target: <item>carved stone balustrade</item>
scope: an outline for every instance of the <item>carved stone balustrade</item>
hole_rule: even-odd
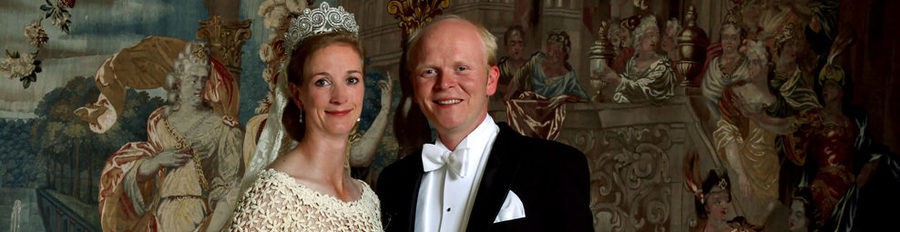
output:
[[[592,201],[591,206],[594,216],[596,231],[689,231],[696,223],[695,203],[691,193],[684,186],[684,157],[690,150],[699,153],[699,170],[703,173],[712,168],[721,167],[714,157],[711,140],[692,109],[688,96],[680,95],[662,105],[595,103],[566,104],[567,115],[561,134],[557,140],[581,150],[588,158],[591,171],[591,187]],[[501,104],[492,103],[490,112],[496,121],[505,121],[506,117]]]

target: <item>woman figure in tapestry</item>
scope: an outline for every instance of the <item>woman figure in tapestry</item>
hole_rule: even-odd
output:
[[[707,65],[701,82],[702,94],[706,99],[707,104],[710,114],[710,121],[714,125],[718,120],[720,116],[718,109],[718,102],[722,95],[722,89],[727,85],[736,81],[744,80],[748,80],[748,61],[745,55],[739,51],[741,45],[744,38],[744,31],[734,22],[727,20],[720,30],[720,37],[721,51],[719,55],[713,56]]]
[[[174,66],[174,72],[167,77],[166,84],[170,104],[154,111],[148,118],[148,141],[128,143],[110,157],[102,172],[100,187],[100,200],[101,224],[104,230],[115,231],[219,231],[230,217],[236,198],[237,188],[243,169],[240,152],[241,148],[242,131],[232,117],[222,115],[213,110],[209,99],[218,87],[209,84],[211,65],[207,49],[202,43],[192,42],[187,44],[176,60]]]
[[[259,173],[256,179],[243,195],[235,214],[231,231],[382,231],[379,201],[373,190],[363,181],[352,178],[345,168],[351,133],[359,119],[363,109],[364,84],[363,53],[361,42],[358,37],[358,26],[353,16],[341,7],[333,8],[323,2],[318,8],[305,10],[290,22],[285,39],[287,60],[280,76],[276,81],[276,99],[288,99],[283,105],[275,104],[269,114],[280,121],[281,127],[268,127],[264,130],[280,130],[278,134],[286,134],[289,141],[279,146],[258,148],[254,161],[275,155],[275,160]],[[261,142],[268,140],[281,138],[260,138]]]
[[[773,104],[775,97],[768,93],[769,89],[767,82],[771,68],[768,61],[768,54],[763,43],[751,41],[747,46],[748,70],[749,79],[745,81],[738,81],[726,86],[723,90],[723,94],[718,103],[718,108],[721,113],[721,118],[717,121],[716,128],[713,134],[716,150],[720,160],[727,165],[730,176],[737,178],[736,191],[733,192],[735,211],[740,215],[745,216],[751,224],[762,225],[773,208],[778,204],[779,160],[775,147],[775,134],[763,128],[758,121],[758,115],[765,114],[764,110],[765,106]]]
[[[671,60],[664,55],[658,53],[658,46],[660,42],[660,32],[655,16],[650,15],[642,18],[640,23],[634,31],[634,47],[636,51],[626,65],[623,73],[617,74],[608,66],[603,68],[604,72],[599,74],[605,82],[616,87],[613,100],[618,103],[662,102],[674,96],[675,74]]]

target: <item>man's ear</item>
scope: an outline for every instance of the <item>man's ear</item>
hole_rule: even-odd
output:
[[[498,65],[494,65],[489,67],[488,73],[487,88],[487,96],[491,96],[496,93],[498,81],[499,80],[500,72]]]

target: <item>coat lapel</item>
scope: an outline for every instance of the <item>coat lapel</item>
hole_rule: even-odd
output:
[[[424,173],[424,170],[421,155],[421,151],[416,152],[418,153],[413,153],[411,157],[414,161],[413,169],[409,171],[411,171],[410,180],[413,187],[409,192],[409,196],[408,201],[410,203],[408,207],[408,231],[415,231],[415,222],[416,210],[418,203],[418,199],[419,191]]]
[[[467,231],[482,231],[487,229],[492,224],[502,205],[511,187],[512,182],[518,171],[519,167],[519,160],[511,157],[516,153],[513,145],[516,134],[516,132],[504,124],[500,124],[500,131],[497,138],[494,143],[481,180],[467,227]]]
[[[407,174],[409,180],[407,180],[411,188],[406,191],[409,195],[406,201],[410,203],[407,207],[407,222],[408,227],[407,231],[414,231],[416,228],[416,207],[419,201],[419,189],[422,184],[422,178],[425,174],[425,170],[422,166],[422,152],[421,149],[415,153],[409,155],[413,157],[407,157],[412,164],[410,166],[412,167]]]
[[[383,180],[379,179],[379,182],[384,182],[386,187],[378,186],[389,190],[379,194],[382,199],[382,206],[393,205],[382,213],[384,217],[384,227],[386,231],[414,231],[415,221],[415,214],[419,189],[424,172],[423,170],[421,157],[418,152],[405,157],[388,167],[397,171],[387,176],[387,172],[382,172],[382,178],[389,178],[389,180]],[[387,186],[388,181],[391,185]]]

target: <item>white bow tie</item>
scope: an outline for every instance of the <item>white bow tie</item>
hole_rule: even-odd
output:
[[[465,177],[466,161],[468,154],[468,148],[458,148],[452,152],[445,148],[434,144],[424,144],[422,153],[423,167],[425,172],[436,170],[446,165],[450,171],[460,177]]]

